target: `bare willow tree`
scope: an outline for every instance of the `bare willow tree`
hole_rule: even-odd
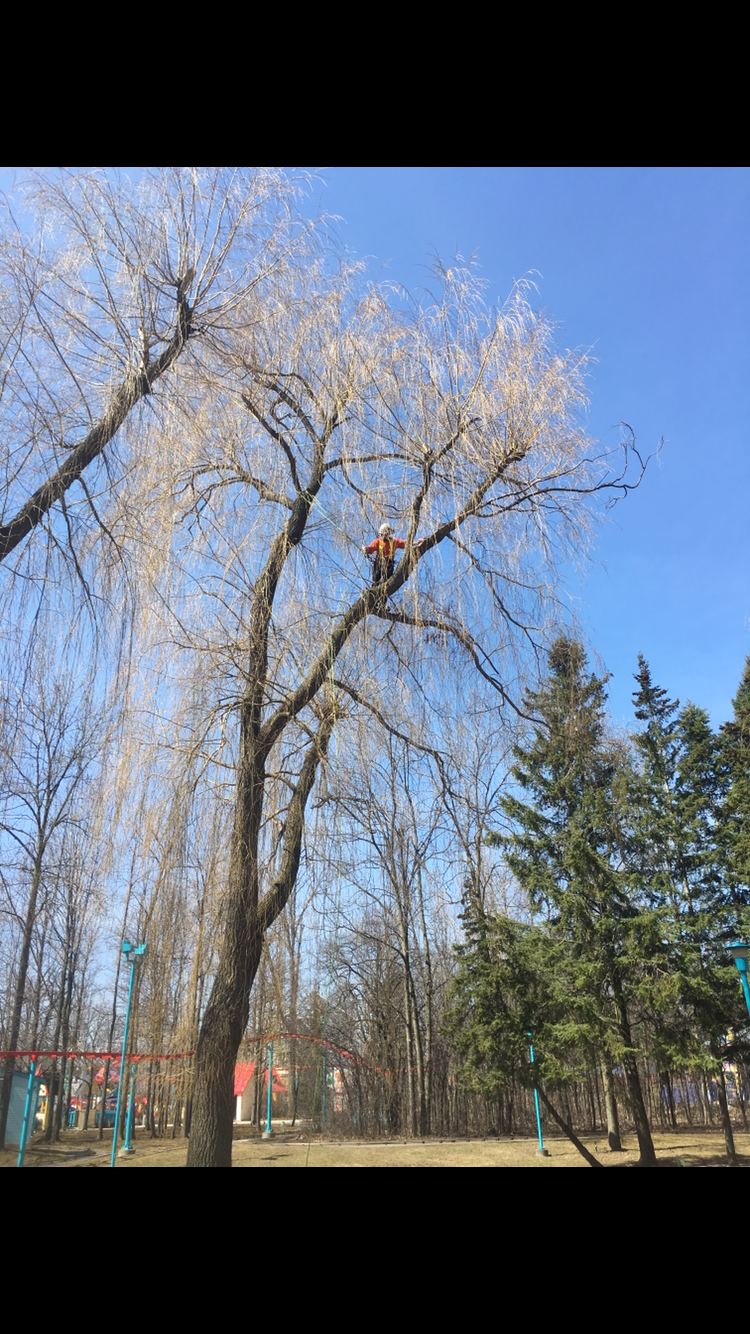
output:
[[[307,802],[339,719],[351,708],[385,719],[394,696],[411,700],[415,732],[423,730],[446,682],[470,670],[493,690],[497,705],[517,709],[515,684],[557,614],[556,587],[561,560],[584,549],[595,494],[628,487],[628,450],[616,462],[596,452],[583,427],[585,357],[556,350],[550,323],[534,311],[523,287],[499,311],[485,305],[483,288],[463,266],[438,275],[437,294],[421,306],[399,304],[394,294],[366,285],[356,265],[306,255],[289,287],[267,306],[264,321],[235,334],[231,358],[215,357],[213,390],[195,411],[191,431],[158,446],[165,463],[159,493],[172,499],[149,513],[152,544],[169,550],[168,565],[154,570],[154,621],[163,645],[171,638],[175,663],[215,684],[214,704],[200,739],[208,761],[229,767],[235,805],[219,962],[198,1045],[188,1165],[217,1166],[231,1163],[232,1073],[266,933],[288,902],[302,854]],[[399,524],[407,545],[393,575],[371,588],[361,548],[383,519]],[[197,404],[198,383],[182,365],[183,396]],[[284,809],[268,794],[286,789]],[[226,725],[231,713],[239,719],[237,736]]]
[[[393,951],[401,981],[400,1016],[403,1029],[409,1130],[413,1135],[430,1133],[432,1054],[434,1034],[435,997],[430,922],[436,897],[434,880],[442,880],[437,843],[445,843],[440,824],[442,811],[439,794],[424,763],[425,755],[377,727],[360,736],[359,761],[335,776],[334,808],[349,846],[345,877],[354,886],[357,903],[347,904],[341,941],[371,935],[374,923],[380,924],[383,934],[382,947]],[[350,1034],[340,1038],[350,1044]]]

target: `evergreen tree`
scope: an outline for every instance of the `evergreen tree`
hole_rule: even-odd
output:
[[[744,939],[750,931],[750,919],[747,912],[750,895],[750,656],[748,656],[739,688],[733,702],[734,719],[721,727],[723,757],[726,764],[730,783],[723,813],[723,837],[726,856],[726,869],[731,893],[738,911],[740,929]]]
[[[498,1121],[502,1123],[501,1094],[515,1078],[522,1077],[527,1058],[530,1016],[534,1009],[534,982],[538,974],[528,967],[523,943],[530,928],[505,918],[487,914],[473,886],[469,883],[464,893],[461,917],[465,941],[455,948],[457,965],[448,993],[448,1008],[442,1030],[462,1061],[458,1074],[459,1083],[465,1090],[482,1094],[490,1103],[498,1101]]]
[[[516,831],[504,841],[507,861],[535,907],[548,910],[550,938],[559,942],[554,976],[559,999],[567,993],[569,1035],[580,1044],[600,1042],[619,1058],[625,1070],[642,1165],[653,1165],[655,1157],[639,1076],[630,1015],[643,949],[648,947],[649,914],[631,900],[627,876],[623,872],[627,827],[624,795],[627,790],[622,751],[607,741],[605,723],[606,679],[587,673],[585,652],[578,642],[560,637],[549,652],[549,678],[540,691],[527,693],[526,708],[540,719],[526,748],[517,746],[514,773],[521,795],[506,798],[502,804]]]
[[[696,1066],[715,1076],[729,1160],[736,1161],[723,1074],[726,1035],[736,1009],[729,988],[732,973],[723,949],[734,916],[722,846],[722,812],[727,790],[727,769],[718,738],[712,732],[706,711],[689,702],[674,718],[679,702],[670,700],[665,690],[652,684],[649,666],[639,654],[634,701],[636,717],[647,726],[632,738],[642,765],[632,791],[631,885],[660,915],[663,972],[652,973],[651,985],[641,987],[641,1001],[655,1037],[652,1046],[674,1117],[668,1071],[680,1065]]]
[[[632,738],[640,763],[640,773],[632,792],[633,811],[636,836],[640,833],[640,852],[638,874],[641,890],[655,906],[669,900],[675,918],[680,914],[677,887],[679,874],[674,865],[675,847],[674,790],[679,743],[676,736],[677,723],[673,716],[679,708],[679,700],[669,700],[666,690],[653,684],[649,665],[640,652],[638,658],[638,672],[634,677],[640,689],[633,695],[636,718],[647,725]]]

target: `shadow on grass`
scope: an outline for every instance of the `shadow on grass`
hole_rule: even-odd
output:
[[[731,1166],[725,1154],[718,1153],[709,1157],[696,1153],[692,1148],[687,1148],[681,1153],[677,1152],[673,1154],[657,1153],[657,1168],[678,1168],[682,1167],[699,1168],[727,1168]],[[608,1166],[619,1170],[637,1168],[641,1167],[637,1160],[628,1162],[610,1162]],[[738,1154],[738,1166],[750,1168],[750,1156]]]

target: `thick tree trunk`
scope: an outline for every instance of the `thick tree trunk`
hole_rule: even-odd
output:
[[[262,940],[256,931],[254,942],[251,936],[242,952],[242,968],[234,970],[225,967],[217,977],[204,1018],[196,1056],[196,1077],[187,1166],[192,1167],[231,1167],[232,1135],[234,1108],[234,1070],[237,1052],[247,1023],[250,991],[260,962]]]
[[[258,852],[265,779],[265,754],[254,741],[252,715],[243,711],[241,747],[223,946],[217,974],[202,1025],[196,1055],[195,1086],[187,1167],[231,1167],[234,1070],[237,1053],[249,1019],[250,991],[260,963],[266,931],[282,911],[295,884],[301,852],[305,807],[320,762],[325,756],[336,718],[335,705],[323,716],[317,734],[308,747],[296,787],[288,807],[282,855],[278,875],[264,897],[259,901]]]
[[[639,1165],[651,1167],[656,1165],[656,1157],[648,1117],[645,1106],[635,1053],[632,1046],[632,1037],[626,1003],[619,984],[619,978],[612,983],[621,1036],[625,1048],[622,1060],[626,1075],[630,1104],[640,1151]]]
[[[735,1147],[726,1091],[726,1085],[723,1067],[720,1064],[717,1076],[717,1084],[722,1123],[728,1160],[729,1164],[734,1167],[740,1166]]]
[[[575,1134],[571,1126],[567,1124],[554,1108],[542,1089],[537,1086],[539,1096],[552,1118],[585,1160],[592,1167],[601,1167],[602,1165],[586,1148]]]
[[[608,1054],[604,1053],[601,1061],[601,1065],[604,1088],[607,1125],[608,1148],[610,1152],[623,1152],[623,1147],[621,1141],[618,1112],[610,1061]]]

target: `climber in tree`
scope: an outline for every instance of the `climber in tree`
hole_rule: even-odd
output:
[[[388,579],[394,573],[395,565],[395,550],[406,548],[406,540],[393,538],[393,528],[387,521],[380,525],[379,536],[368,545],[361,548],[368,557],[373,557],[373,571],[372,582],[374,586]],[[421,541],[414,544],[415,550],[421,545]]]

